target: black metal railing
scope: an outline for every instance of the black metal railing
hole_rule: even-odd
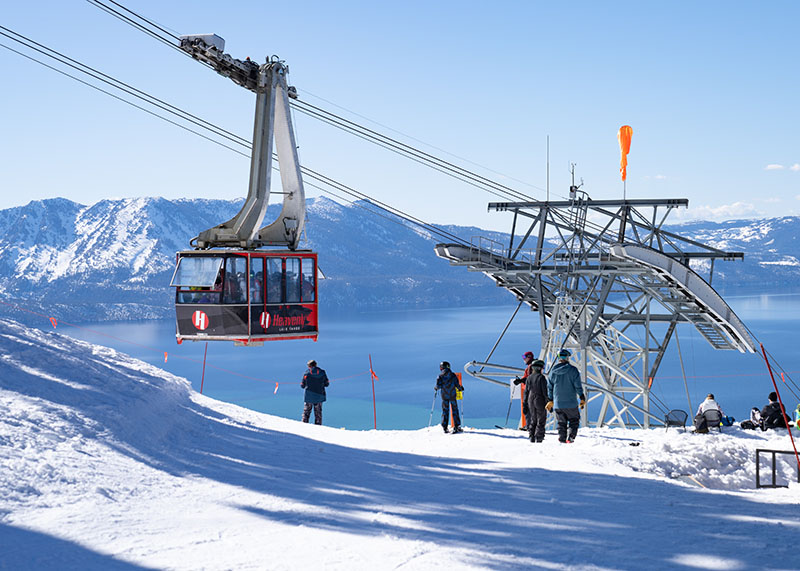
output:
[[[776,458],[778,454],[783,454],[792,456],[796,456],[793,451],[786,451],[766,449],[756,449],[756,488],[783,488],[789,485],[777,484]],[[760,463],[760,457],[761,453],[771,454],[771,484],[761,484]],[[800,483],[800,466],[797,466],[797,482]]]

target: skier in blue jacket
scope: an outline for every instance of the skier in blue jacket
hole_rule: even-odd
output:
[[[576,437],[580,421],[580,409],[584,409],[585,401],[579,370],[568,362],[571,352],[563,348],[558,355],[559,362],[551,369],[547,383],[547,393],[549,401],[544,407],[549,411],[555,410],[558,425],[559,443],[572,443]]]
[[[437,378],[435,389],[441,391],[442,405],[442,427],[445,433],[449,432],[448,427],[450,412],[452,410],[454,425],[453,433],[457,433],[462,432],[461,421],[458,408],[456,390],[464,390],[459,384],[457,376],[451,371],[449,362],[443,361],[440,365],[440,374]]]
[[[311,360],[307,362],[308,370],[303,377],[301,384],[301,388],[305,389],[304,398],[304,407],[301,421],[308,424],[312,408],[314,412],[314,423],[318,425],[322,425],[322,403],[326,401],[325,387],[329,386],[329,381],[325,371],[318,367],[315,360]]]

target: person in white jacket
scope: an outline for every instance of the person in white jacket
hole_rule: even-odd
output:
[[[719,412],[721,419],[723,415],[722,409],[719,404],[716,402],[713,394],[709,393],[704,401],[699,406],[694,421],[695,428],[696,432],[708,432],[709,428],[704,413],[710,410],[715,410]]]
[[[699,406],[696,415],[702,415],[706,411],[712,409],[718,410],[721,416],[725,416],[724,415],[720,406],[715,400],[714,394],[709,393],[706,398]]]

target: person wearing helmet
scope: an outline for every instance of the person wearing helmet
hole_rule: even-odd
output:
[[[586,403],[579,372],[577,368],[569,363],[570,351],[566,349],[561,349],[558,354],[558,363],[551,369],[549,378],[547,382],[547,391],[548,401],[544,407],[549,411],[555,410],[558,425],[559,443],[572,443],[576,438],[580,421],[580,409],[584,408]]]
[[[540,360],[533,360],[528,367],[525,373],[531,372],[525,376],[525,392],[523,397],[527,403],[530,416],[530,420],[528,425],[529,435],[530,442],[541,443],[545,437],[546,410],[545,406],[547,401],[547,380],[542,371],[544,367],[544,362]]]
[[[520,389],[521,395],[522,413],[524,417],[525,425],[522,427],[522,419],[521,422],[520,429],[526,429],[530,430],[531,424],[531,414],[525,394],[527,394],[527,386],[528,378],[532,376],[533,372],[531,364],[534,360],[533,352],[527,350],[523,355],[523,359],[526,367],[522,377],[516,377],[513,381],[514,385],[523,385]]]
[[[442,427],[445,433],[449,432],[448,427],[451,410],[454,423],[453,433],[457,433],[462,432],[461,423],[456,396],[456,390],[465,390],[459,384],[457,376],[451,371],[449,362],[443,360],[440,365],[440,374],[437,379],[435,389],[437,391],[441,391],[442,407]]]

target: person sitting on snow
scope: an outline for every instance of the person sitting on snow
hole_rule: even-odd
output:
[[[706,411],[711,409],[718,410],[721,416],[723,415],[722,410],[720,406],[716,401],[713,393],[709,393],[706,398],[699,406],[696,415],[702,415]]]
[[[720,405],[716,402],[713,394],[709,393],[704,401],[699,406],[696,414],[694,418],[694,423],[696,432],[708,432],[708,428],[706,419],[704,413],[709,410],[717,410],[720,414],[720,419],[724,416]]]
[[[778,401],[778,397],[776,392],[771,392],[768,396],[769,403],[762,408],[761,412],[762,422],[761,426],[762,430],[781,428],[786,428],[788,424],[784,409]]]

